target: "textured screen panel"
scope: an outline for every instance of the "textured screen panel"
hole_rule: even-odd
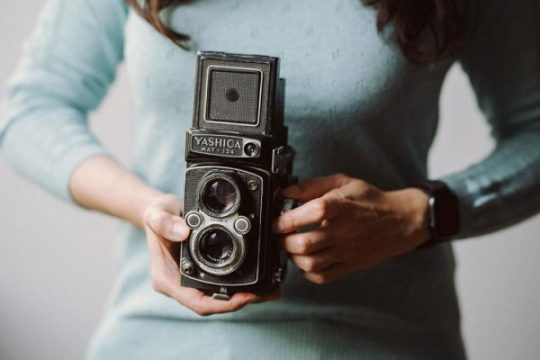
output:
[[[222,131],[240,132],[244,134],[266,134],[269,130],[268,125],[274,109],[275,81],[277,74],[277,69],[273,68],[271,63],[247,62],[223,57],[217,58],[199,57],[197,84],[195,100],[196,100],[196,110],[194,116],[193,128]],[[216,71],[224,73],[229,72],[235,72],[234,76],[238,76],[238,73],[251,75],[251,79],[254,83],[252,74],[260,74],[259,85],[257,96],[260,96],[260,100],[257,118],[254,123],[252,118],[247,121],[248,116],[244,115],[244,122],[236,121],[213,120],[209,119],[210,115],[216,116],[218,106],[210,112],[208,101],[212,101],[207,97],[211,97],[211,74]],[[225,89],[225,96],[227,96],[226,90],[232,87]]]
[[[257,71],[253,72],[237,71],[211,70],[209,75],[207,111],[207,120],[214,121],[232,122],[246,124],[257,124],[259,121],[260,105],[261,73]]]
[[[197,198],[197,194],[198,188],[202,178],[208,173],[208,169],[200,169],[202,170],[194,169],[189,169],[186,173],[185,189],[184,204],[184,213],[194,210],[198,210]]]

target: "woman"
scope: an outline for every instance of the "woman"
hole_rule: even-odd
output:
[[[49,0],[8,89],[1,116],[0,139],[3,152],[16,168],[64,199],[126,220],[121,272],[105,318],[91,343],[89,359],[234,359],[393,358],[406,359],[464,359],[457,302],[453,282],[454,262],[449,240],[487,233],[513,224],[537,212],[540,201],[540,74],[536,0],[473,0],[462,9],[453,0],[395,1],[244,0],[233,1],[130,1],[130,6],[121,0]],[[280,234],[293,265],[281,293],[263,297],[240,292],[227,301],[214,300],[197,290],[180,287],[178,267],[171,253],[190,233],[181,215],[184,133],[191,123],[196,49],[281,56],[283,77],[287,78],[286,119],[290,129],[290,142],[297,150],[296,173],[305,181],[283,191],[284,195],[306,203],[275,220],[274,229]],[[434,184],[417,185],[427,178],[426,158],[437,127],[439,91],[447,71],[454,61],[460,61],[469,76],[498,144],[492,154],[475,166],[439,180],[447,200],[442,211],[428,208],[437,191]],[[89,132],[85,115],[99,105],[121,61],[126,61],[135,99],[133,160],[128,170],[117,163]],[[461,220],[461,230],[446,221],[446,231],[432,224],[447,219]],[[321,228],[297,234],[301,226],[322,224]],[[459,209],[451,204],[457,198]]]

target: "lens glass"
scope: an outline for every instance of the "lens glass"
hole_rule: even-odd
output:
[[[201,195],[201,199],[205,206],[212,212],[216,214],[224,214],[230,211],[235,205],[238,200],[238,196],[236,188],[227,179],[217,178],[209,181],[205,186]]]
[[[203,235],[202,239],[199,243],[199,251],[203,258],[209,262],[217,265],[222,264],[230,260],[233,254],[233,240],[225,231],[218,229],[214,229]]]

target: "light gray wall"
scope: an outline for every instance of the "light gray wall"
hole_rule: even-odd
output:
[[[78,359],[82,357],[88,339],[98,322],[115,275],[114,263],[116,248],[116,220],[69,206],[53,198],[16,175],[0,159],[0,359]],[[471,359],[537,359],[540,355],[540,311],[536,310],[540,299],[540,262],[536,259],[540,251],[540,217],[495,235],[463,242],[456,246],[458,265],[458,287],[462,305],[464,334]],[[488,130],[476,108],[472,93],[461,70],[455,66],[446,82],[442,103],[442,125],[430,160],[433,177],[458,170],[487,154],[493,146],[488,135]],[[21,41],[32,30],[37,12],[44,0],[22,0],[9,2],[4,0],[0,2],[0,83],[4,82],[12,70],[20,53]],[[123,70],[101,109],[93,117],[93,127],[104,143],[123,159],[127,159],[129,152],[129,109],[128,86]]]

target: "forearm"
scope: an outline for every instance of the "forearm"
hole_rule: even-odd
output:
[[[540,125],[528,127],[506,139],[499,141],[495,151],[481,162],[461,172],[442,178],[459,197],[462,228],[459,238],[482,235],[513,225],[537,213],[540,209]]]
[[[69,188],[73,199],[80,205],[86,208],[98,211],[126,220],[137,226],[142,228],[144,211],[153,200],[162,193],[146,184],[140,179],[121,165],[109,157],[105,156],[94,156],[83,161],[75,170],[70,179]]]
[[[492,133],[497,143],[495,150],[484,160],[465,170],[442,179],[459,197],[462,230],[460,238],[482,235],[513,225],[537,213],[540,209],[540,68],[537,63],[540,46],[538,39],[538,0],[519,0],[517,1],[469,2],[471,13],[467,36],[459,53],[459,60],[475,92],[478,104],[492,128]]]

